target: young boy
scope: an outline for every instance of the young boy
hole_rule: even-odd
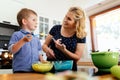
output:
[[[10,40],[9,45],[9,51],[13,53],[14,57],[13,58],[13,72],[16,73],[27,72],[31,72],[33,71],[31,66],[33,65],[31,64],[37,61],[42,60],[42,55],[39,54],[41,53],[39,53],[41,49],[41,44],[38,38],[34,36],[33,31],[36,29],[37,25],[37,16],[36,12],[35,12],[32,10],[26,8],[22,8],[24,9],[21,9],[17,15],[17,20],[22,29],[20,31],[14,32]]]

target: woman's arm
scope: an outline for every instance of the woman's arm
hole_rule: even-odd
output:
[[[71,58],[77,61],[80,59],[84,51],[85,45],[85,43],[77,43],[76,49],[75,53],[73,53],[66,49],[66,47],[63,43],[62,45],[59,39],[55,41],[54,41],[56,45],[56,47],[60,50],[65,54]]]
[[[44,43],[42,47],[43,50],[46,54],[48,58],[55,58],[55,56],[53,50],[48,47],[51,41],[53,36],[49,34],[48,35],[46,38]]]
[[[70,57],[77,61],[80,59],[84,51],[85,45],[85,43],[77,43],[77,45],[75,53],[73,53],[66,49],[62,51]]]

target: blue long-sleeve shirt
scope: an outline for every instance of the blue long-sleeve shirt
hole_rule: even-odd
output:
[[[13,69],[13,73],[15,71],[33,71],[32,68],[32,63],[37,62],[35,61],[39,61],[39,56],[40,54],[39,53],[41,49],[41,45],[40,41],[36,36],[35,38],[34,34],[32,34],[32,40],[30,42],[26,42],[20,49],[19,51],[13,54],[13,64],[12,62],[13,66],[12,64]],[[28,34],[30,34],[30,33],[22,29],[20,31],[14,32],[10,40],[9,45],[9,51],[12,47],[12,45],[13,45],[21,39]]]

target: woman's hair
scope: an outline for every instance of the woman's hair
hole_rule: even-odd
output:
[[[17,15],[17,21],[20,26],[22,26],[23,25],[22,20],[22,19],[26,19],[32,14],[36,15],[37,17],[37,13],[34,11],[30,9],[24,8],[20,10]]]
[[[78,38],[82,38],[86,37],[85,26],[85,15],[84,11],[80,8],[76,7],[71,7],[68,12],[70,12],[74,15],[76,26],[76,35]]]

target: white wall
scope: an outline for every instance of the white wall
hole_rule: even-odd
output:
[[[61,20],[65,17],[64,16],[71,5],[72,4],[72,0],[35,0],[37,1],[31,0],[24,0],[25,6],[34,10],[39,14],[37,15],[44,17],[49,18],[49,29],[53,26],[52,22],[53,23],[52,21],[54,20],[63,21]],[[34,31],[37,32],[38,32],[38,30]]]
[[[106,1],[104,0],[72,0],[74,1],[73,6],[78,6],[84,9],[88,8],[92,6],[101,2],[102,1]]]
[[[74,0],[0,0],[0,22],[5,21],[7,21],[12,22],[10,23],[17,25],[15,24],[19,25],[17,23],[16,16],[18,12],[21,8],[29,8],[37,12],[38,15],[44,17],[49,18],[50,24],[49,24],[51,28],[53,26],[52,23],[53,20],[63,21],[62,20],[68,9],[72,4],[72,1]],[[37,28],[37,30],[35,32],[37,35],[39,31],[39,28]]]
[[[24,4],[20,4],[16,2],[13,0],[0,0],[0,22],[4,21],[8,21],[13,23],[14,24],[18,23],[16,21],[16,15],[19,10],[23,7],[24,7]]]
[[[25,7],[35,10],[38,14],[38,15],[47,17],[51,19],[53,19],[62,20],[66,12],[71,5],[72,4],[72,0],[34,0],[36,1],[32,0],[0,0],[0,21],[6,20],[4,21],[9,21],[15,24],[17,23],[16,20],[16,15],[19,10],[24,7]]]
[[[44,16],[56,19],[61,20],[70,6],[71,6],[71,1],[73,0],[35,0],[37,1],[31,0],[32,1],[28,0],[23,1],[25,2],[27,7],[31,8],[38,12],[38,14]]]

